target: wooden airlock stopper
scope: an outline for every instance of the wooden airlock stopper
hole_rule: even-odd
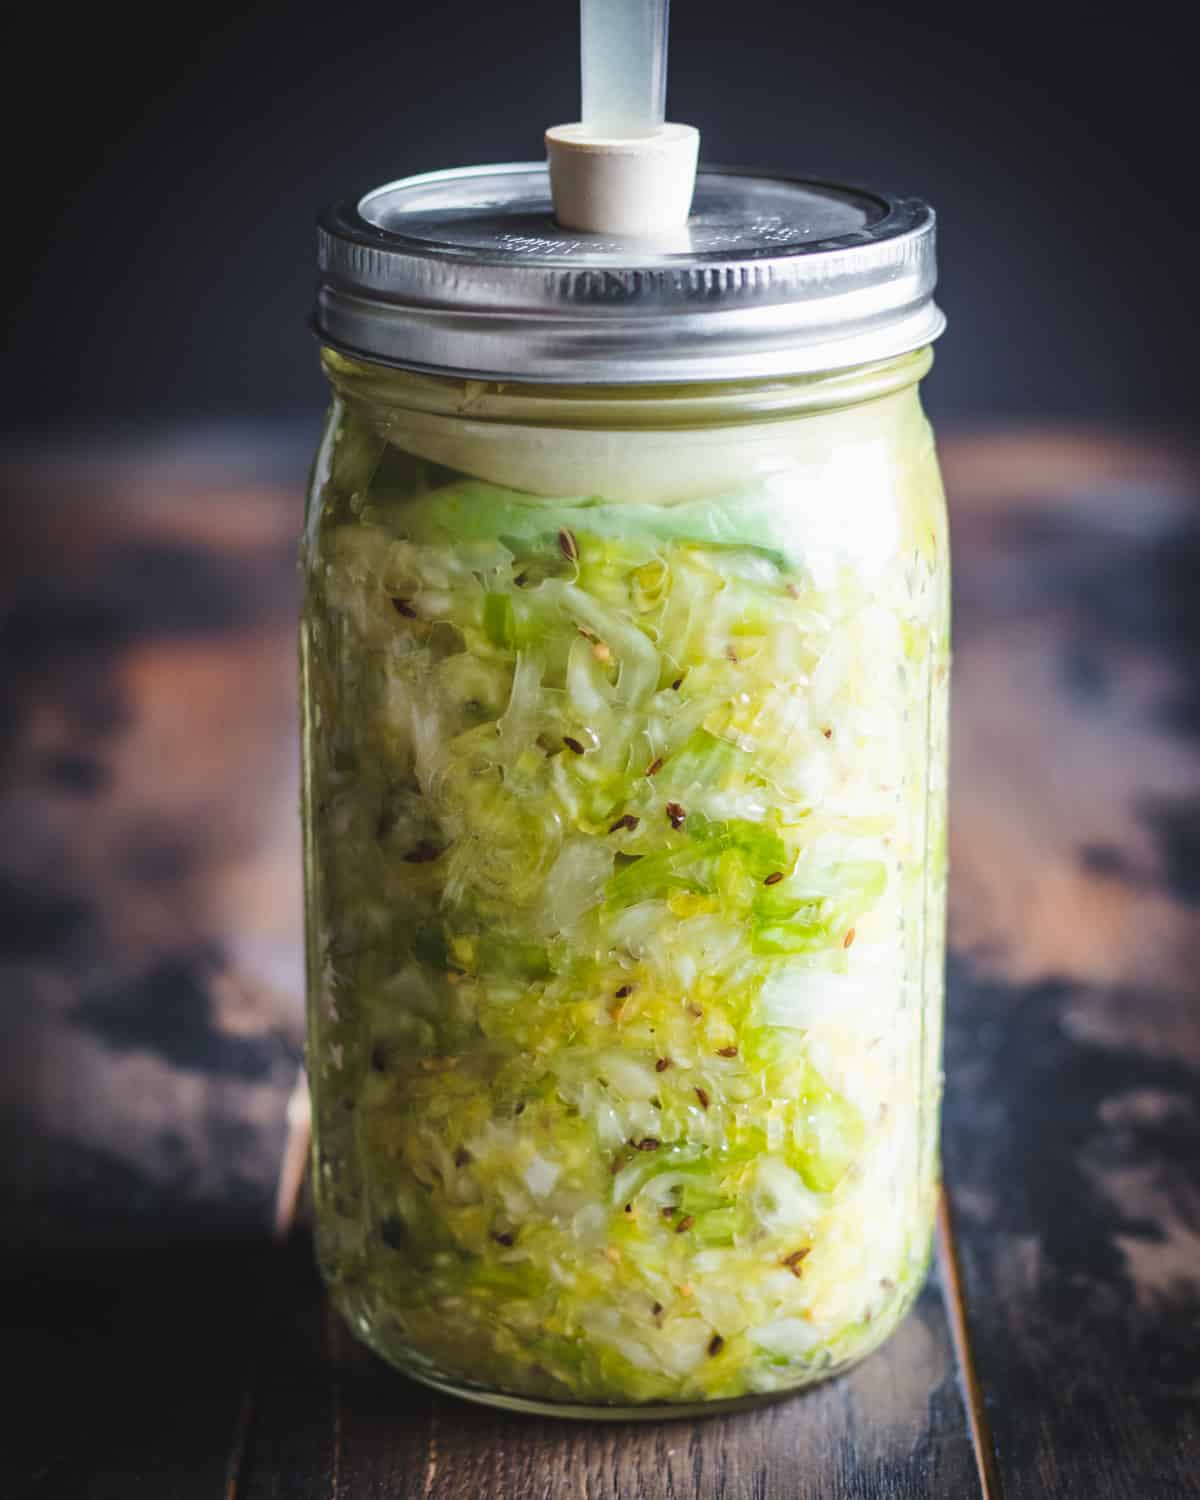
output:
[[[667,0],[581,0],[582,122],[551,127],[545,134],[555,215],[560,226],[571,230],[614,236],[652,236],[680,230],[687,222],[693,195],[700,135],[693,126],[664,122],[666,81]]]

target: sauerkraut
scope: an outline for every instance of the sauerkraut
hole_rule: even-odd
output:
[[[305,671],[310,979],[321,1259],[343,1309],[374,1347],[425,1378],[548,1402],[656,1406],[745,1396],[800,1385],[858,1356],[886,1333],[913,1297],[927,1262],[934,1173],[944,854],[945,558],[941,496],[926,430],[905,478],[888,453],[838,454],[850,481],[882,488],[882,535],[831,514],[818,469],[780,466],[737,487],[663,504],[651,473],[641,498],[541,494],[503,486],[407,450],[376,412],[337,407],[319,469],[306,555]]]

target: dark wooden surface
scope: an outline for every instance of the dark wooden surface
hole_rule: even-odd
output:
[[[302,1233],[272,1241],[301,1047],[293,622],[299,462],[292,450],[176,443],[9,465],[0,520],[0,948],[6,1028],[0,1075],[4,1343],[20,1412],[0,1439],[0,1496],[17,1500],[454,1500],[579,1497],[583,1500],[1025,1500],[1167,1500],[1200,1495],[1200,495],[1195,457],[1174,444],[1101,434],[1013,432],[944,442],[957,565],[950,988],[944,1153],[949,1209],[939,1265],[915,1313],[887,1346],[851,1374],[806,1396],[731,1417],[655,1424],[574,1424],[509,1417],[436,1396],[381,1367],[327,1313]]]
[[[725,1418],[657,1423],[580,1423],[509,1415],[448,1399],[401,1380],[360,1349],[324,1306],[306,1254],[291,1252],[288,1280],[277,1289],[256,1409],[238,1471],[237,1499],[452,1500],[478,1496],[548,1500],[647,1500],[651,1497],[719,1497],[723,1500],[851,1500],[909,1500],[930,1495],[973,1497],[979,1492],[940,1301],[934,1285],[893,1341],[874,1360],[804,1398]]]

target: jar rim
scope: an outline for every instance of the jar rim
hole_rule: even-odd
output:
[[[936,281],[935,214],[922,200],[770,172],[706,166],[698,174],[692,217],[681,235],[653,241],[622,241],[561,230],[554,221],[545,163],[514,163],[430,173],[403,179],[327,209],[318,232],[319,283],[314,328],[322,342],[346,354],[413,371],[508,381],[655,384],[748,379],[845,369],[916,350],[938,338],[946,320],[932,299]]]

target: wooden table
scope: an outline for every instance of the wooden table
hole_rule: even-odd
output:
[[[719,1420],[604,1425],[516,1418],[435,1396],[377,1364],[328,1315],[303,1236],[272,1235],[292,1195],[297,1127],[287,1124],[302,1042],[293,631],[298,458],[288,446],[174,442],[9,465],[0,529],[0,950],[8,1024],[2,1080],[6,1361],[21,1413],[0,1440],[0,1496],[44,1500],[570,1500],[975,1500],[1172,1500],[1200,1494],[1200,489],[1195,457],[1169,443],[1098,434],[1028,431],[954,437],[944,444],[957,556],[951,953],[944,1152],[948,1202],[935,1272],[915,1312],[890,1343],[850,1375],[800,1398]]]

